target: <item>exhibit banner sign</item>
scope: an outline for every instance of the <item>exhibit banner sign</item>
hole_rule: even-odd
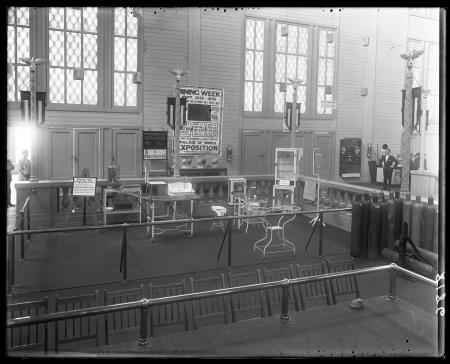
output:
[[[223,109],[224,91],[221,89],[197,87],[180,87],[180,97],[186,98],[187,115],[185,124],[181,127],[179,137],[180,155],[221,155],[222,130],[223,120]]]
[[[144,160],[165,159],[167,158],[167,151],[168,131],[143,131],[143,146]]]
[[[322,107],[326,108],[327,107],[331,108],[332,109],[336,109],[337,105],[337,102],[336,101],[328,100],[322,100],[321,103],[322,103]]]
[[[82,196],[93,197],[95,196],[96,188],[96,184],[97,178],[95,177],[74,177],[73,179],[72,194],[74,196]]]

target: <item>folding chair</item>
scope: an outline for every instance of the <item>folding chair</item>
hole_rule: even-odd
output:
[[[198,328],[201,323],[202,326],[213,325],[223,322],[226,324],[228,323],[228,307],[225,295],[220,297],[216,297],[197,299],[192,301],[192,316],[194,329]],[[190,278],[191,291],[192,293],[217,289],[225,288],[225,278],[223,273],[218,277],[213,277],[198,279]]]
[[[322,280],[313,282],[303,283],[299,285],[300,296],[302,307],[305,308],[305,300],[313,301],[315,306],[318,300],[325,298],[327,305],[331,305],[331,300],[328,288],[326,282]],[[314,264],[304,265],[296,264],[297,275],[300,279],[300,277],[306,277],[319,275],[324,274],[324,269],[322,263],[318,263]]]
[[[59,352],[60,344],[72,343],[78,341],[82,341],[95,338],[96,347],[99,345],[99,331],[98,316],[88,316],[90,317],[85,317],[62,320],[55,322],[55,352]],[[67,297],[63,297],[55,296],[55,312],[59,312],[70,311],[84,308],[100,306],[98,294],[98,290],[95,290],[94,293]],[[76,348],[76,345],[72,345],[70,349]]]
[[[7,350],[26,350],[40,347],[44,347],[46,353],[48,349],[48,327],[46,323],[35,324],[7,329]],[[7,313],[7,319],[29,316],[37,316],[49,313],[48,312],[48,298],[44,296],[44,299],[31,301],[8,304],[6,309]]]
[[[232,321],[233,323],[242,319],[247,319],[257,317],[264,317],[265,315],[264,301],[263,290],[253,291],[232,294],[230,297],[230,302]],[[263,282],[260,269],[255,270],[257,271],[235,274],[227,273],[229,287],[234,287],[259,283]]]
[[[172,303],[158,305],[150,307],[150,335],[155,337],[155,329],[158,328],[169,327],[173,329],[173,327],[181,324],[186,331],[189,330],[187,309],[187,303],[185,300],[184,302]],[[186,281],[184,279],[178,282],[168,284],[154,285],[151,283],[148,284],[149,290],[149,298],[156,298],[180,295],[187,293]]]
[[[356,295],[356,298],[360,298],[360,293],[357,278],[356,276],[349,276],[345,277],[330,279],[330,286],[332,299],[334,304],[338,303],[337,302],[337,296],[346,296],[354,294]],[[332,261],[326,260],[328,272],[331,273],[352,270],[354,270],[354,261],[352,257],[351,259],[336,261]]]

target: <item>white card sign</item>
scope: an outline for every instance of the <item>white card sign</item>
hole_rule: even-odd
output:
[[[316,183],[315,181],[305,180],[305,185],[304,189],[303,198],[308,200],[315,201],[316,189]]]
[[[322,100],[322,107],[328,107],[334,109],[336,109],[337,105],[337,102],[336,101],[326,100]]]
[[[96,188],[96,182],[97,178],[95,177],[74,177],[73,179],[72,194],[74,196],[82,196],[93,197],[95,196]]]

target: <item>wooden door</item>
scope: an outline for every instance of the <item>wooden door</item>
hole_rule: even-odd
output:
[[[325,132],[326,133],[316,132],[312,135],[313,141],[313,147],[312,149],[316,147],[320,148],[319,154],[323,154],[320,159],[320,165],[319,174],[321,179],[331,179],[334,174],[333,165],[334,167],[334,134]],[[311,170],[312,172],[312,165]]]
[[[120,178],[138,178],[142,176],[142,162],[141,139],[141,134],[139,129],[112,129],[112,154],[114,157],[116,162],[120,169]]]
[[[100,133],[98,128],[93,128],[79,129],[75,128],[73,133],[74,143],[74,157],[73,170],[74,176],[81,176],[83,169],[87,168],[91,177],[100,177]]]
[[[270,156],[270,152],[267,146],[266,135],[265,131],[260,131],[256,130],[254,131],[242,131],[241,138],[241,174],[246,175],[251,175],[266,174],[269,166],[268,159]]]
[[[73,176],[73,134],[72,129],[56,128],[47,128],[47,173],[48,179],[71,179]]]

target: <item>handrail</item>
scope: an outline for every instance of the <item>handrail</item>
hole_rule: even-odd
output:
[[[31,195],[30,197],[31,192],[30,192],[27,197],[24,203],[22,208],[19,210],[19,214],[20,212],[21,214],[25,212],[26,207],[27,207],[31,200]]]
[[[342,208],[318,210],[312,210],[291,212],[273,213],[253,215],[239,215],[215,217],[208,217],[196,219],[187,219],[165,220],[156,221],[152,222],[134,223],[114,224],[98,226],[88,226],[72,227],[58,228],[40,229],[21,231],[23,230],[9,231],[8,230],[7,235],[36,234],[44,233],[65,232],[110,229],[122,228],[125,226],[129,228],[136,227],[158,225],[192,223],[220,220],[224,221],[225,220],[244,219],[250,216],[253,218],[261,217],[295,215],[308,215],[314,213],[324,213],[335,212],[352,211],[351,207],[346,208]]]
[[[354,270],[330,273],[291,279],[285,279],[278,281],[259,283],[248,285],[198,292],[191,293],[180,295],[148,299],[144,298],[140,300],[131,302],[103,306],[99,306],[62,312],[57,312],[34,317],[28,316],[11,319],[7,321],[7,328],[57,321],[63,319],[76,318],[97,315],[138,308],[145,309],[154,306],[164,304],[182,302],[190,300],[228,295],[243,292],[282,287],[285,288],[295,284],[305,283],[324,280],[370,273],[382,271],[401,272],[409,275],[433,286],[437,286],[437,282],[433,280],[401,267],[394,263],[376,267],[363,268]]]

